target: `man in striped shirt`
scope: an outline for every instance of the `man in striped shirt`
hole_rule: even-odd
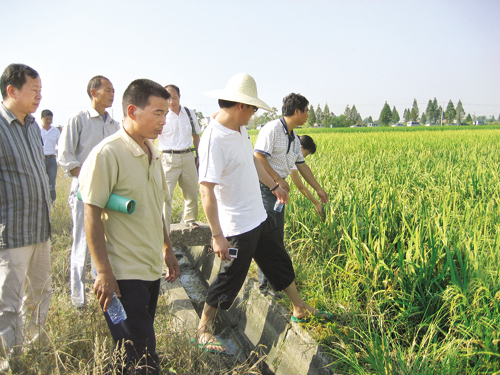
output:
[[[40,129],[31,113],[35,112],[41,100],[41,81],[37,72],[28,66],[20,64],[10,64],[1,75],[0,84],[3,101],[0,105],[0,356],[12,354],[14,347],[21,348],[23,337],[28,341],[35,338],[47,316],[52,291],[51,284],[50,241],[50,197],[48,180],[45,170],[45,160],[43,152]],[[8,359],[4,358],[0,362],[0,371],[7,370],[9,366]]]

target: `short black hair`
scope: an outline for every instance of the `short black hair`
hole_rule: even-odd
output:
[[[41,114],[41,118],[43,118],[47,116],[53,116],[53,115],[52,111],[51,111],[47,109],[46,109],[42,111]]]
[[[310,136],[306,135],[299,136],[301,144],[305,150],[308,150],[311,155],[315,153],[316,151],[316,145],[314,141]]]
[[[178,86],[172,84],[168,84],[170,85],[165,86],[166,89],[171,88],[175,89],[180,97],[180,90]]]
[[[104,80],[108,80],[106,81],[112,82],[107,78],[103,76],[99,75],[92,78],[91,79],[88,84],[87,88],[87,92],[90,99],[92,99],[91,90],[93,89],[97,90],[101,87],[103,79]]]
[[[130,83],[123,95],[122,102],[122,106],[124,117],[127,117],[127,110],[128,106],[132,104],[139,108],[144,109],[149,103],[149,97],[154,96],[170,100],[170,95],[166,89],[160,84],[148,79],[138,79]]]
[[[228,101],[229,100],[218,99],[218,103],[220,108],[229,108],[233,107],[238,104],[238,102]]]
[[[9,65],[4,71],[0,79],[1,94],[3,99],[7,99],[7,88],[10,84],[17,89],[21,90],[24,85],[27,81],[26,76],[28,76],[33,79],[39,77],[39,73],[27,65],[21,64],[14,64]]]
[[[293,116],[296,110],[305,111],[309,103],[307,99],[303,96],[299,94],[292,93],[288,95],[283,99],[282,114],[284,116]]]

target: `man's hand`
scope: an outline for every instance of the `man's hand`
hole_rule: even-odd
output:
[[[175,256],[174,252],[171,250],[164,253],[164,259],[166,266],[167,264],[167,269],[165,279],[165,281],[169,282],[173,282],[176,281],[180,274],[180,267],[176,257]]]
[[[229,243],[222,233],[220,235],[213,237],[212,244],[212,246],[216,255],[222,260],[231,260],[228,249],[229,247]]]
[[[321,216],[323,211],[322,210],[322,205],[320,201],[319,203],[315,205],[315,209],[317,213]]]
[[[278,198],[278,202],[288,204],[289,200],[289,196],[286,190],[284,189],[280,186],[281,187],[277,187],[274,191],[271,192]]]
[[[328,196],[326,192],[322,189],[318,189],[317,192],[318,196],[323,204],[328,202]]]
[[[290,190],[290,187],[287,181],[281,177],[276,180],[276,182],[281,186],[279,187],[283,188],[288,194]]]
[[[70,173],[72,176],[79,177],[80,172],[81,168],[82,167],[77,167],[73,168],[70,172]]]
[[[121,297],[120,289],[116,280],[113,273],[98,273],[94,283],[94,293],[98,300],[100,305],[103,306],[103,311],[107,311],[112,299],[114,293],[116,293],[118,297]]]

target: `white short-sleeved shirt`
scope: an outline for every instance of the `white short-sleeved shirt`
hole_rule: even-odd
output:
[[[294,131],[290,134],[283,118],[271,121],[261,128],[255,146],[255,151],[264,154],[271,167],[279,174],[281,178],[285,178],[291,174],[291,170],[294,165],[304,163],[305,161],[301,151],[301,142],[297,135]]]
[[[43,147],[44,155],[56,155],[57,151],[56,150],[58,141],[60,137],[60,133],[59,130],[51,126],[47,131],[43,126],[39,129],[41,130],[41,135],[43,143]]]
[[[213,119],[202,135],[199,146],[199,182],[207,182],[217,184],[215,190],[218,206],[219,220],[224,236],[235,236],[250,231],[266,220],[267,214],[263,205],[258,176],[254,161],[252,144],[245,126],[240,127],[240,132],[231,130]]]
[[[174,111],[169,111],[166,117],[166,122],[161,133],[158,138],[158,147],[160,151],[171,150],[184,150],[193,147],[192,134],[192,127],[185,106],[184,108],[182,105],[178,116]],[[193,121],[196,134],[200,134],[201,130],[194,112],[189,109]]]

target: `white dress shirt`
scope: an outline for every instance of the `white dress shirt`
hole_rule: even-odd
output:
[[[184,150],[193,147],[192,134],[192,127],[185,108],[182,105],[178,116],[174,111],[169,111],[166,117],[166,124],[164,125],[162,133],[158,136],[158,147],[160,151],[171,150]],[[195,131],[198,135],[201,131],[197,118],[194,111],[190,110],[191,115],[195,126]]]
[[[59,138],[60,138],[60,134],[59,130],[54,127],[50,126],[49,130],[46,130],[42,125],[41,129],[41,135],[43,143],[43,147],[44,155],[56,155],[57,151],[56,150]]]

